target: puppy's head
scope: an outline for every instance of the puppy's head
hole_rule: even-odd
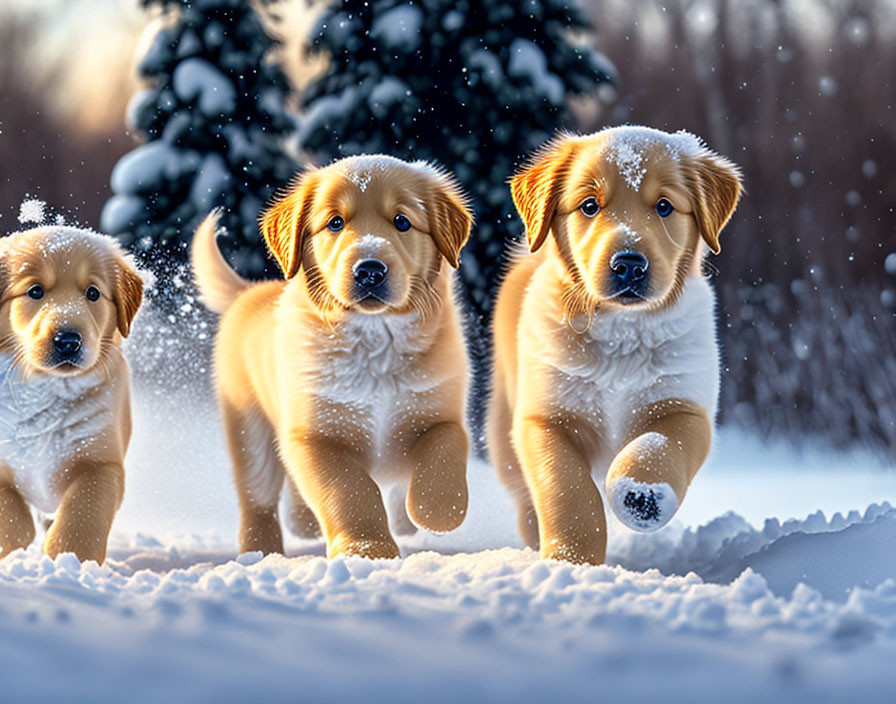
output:
[[[262,214],[261,228],[270,250],[288,279],[304,269],[304,280],[317,306],[368,313],[421,309],[420,298],[428,295],[444,258],[455,269],[473,222],[466,199],[452,178],[424,162],[408,163],[388,156],[356,156],[304,174]]]
[[[11,351],[17,364],[28,374],[37,372],[57,376],[75,376],[93,369],[115,344],[117,335],[127,336],[134,316],[142,301],[142,281],[112,238],[70,227],[40,227],[10,235],[0,242],[0,335],[0,346]]]
[[[582,137],[562,135],[546,146],[510,182],[514,200],[525,225],[531,251],[541,248],[551,231],[568,274],[573,307],[648,305],[659,307],[676,301],[687,276],[699,275],[699,261],[706,248],[719,253],[719,234],[736,207],[741,192],[741,176],[735,165],[707,149],[695,136],[684,132],[672,134],[643,127],[619,127]]]

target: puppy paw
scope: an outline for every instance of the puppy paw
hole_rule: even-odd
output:
[[[94,561],[100,564],[104,563],[106,552],[106,540],[95,537],[86,537],[56,530],[51,527],[44,542],[44,553],[52,559],[56,559],[61,554],[70,553],[74,554],[80,562]]]
[[[641,483],[627,476],[613,478],[607,485],[608,500],[615,515],[626,526],[639,532],[653,532],[667,524],[678,510],[679,502],[674,490],[667,483]]]
[[[439,484],[420,477],[412,478],[406,504],[408,515],[415,524],[433,533],[446,533],[460,526],[466,515],[468,500],[467,486],[465,477],[461,475],[454,481],[446,481],[447,477],[440,477]]]
[[[346,536],[339,536],[328,546],[327,557],[332,558],[338,556],[356,556],[371,559],[392,559],[400,556],[396,543],[390,539],[373,540],[353,539]]]
[[[553,540],[542,546],[540,553],[540,558],[568,562],[575,564],[584,564],[599,565],[604,563],[606,550],[605,543],[599,540],[584,542],[580,544],[565,542],[558,540]]]

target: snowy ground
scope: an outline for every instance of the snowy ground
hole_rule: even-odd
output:
[[[109,561],[101,568],[63,555],[54,564],[35,547],[0,562],[0,688],[2,701],[173,702],[290,701],[347,701],[350,697],[395,702],[580,700],[617,701],[835,702],[858,696],[867,703],[896,701],[896,508],[896,471],[863,453],[799,452],[723,431],[712,458],[697,479],[677,521],[655,535],[637,535],[618,527],[611,536],[609,567],[580,567],[539,561],[515,536],[510,504],[489,467],[475,462],[470,469],[472,508],[464,527],[449,536],[416,536],[401,543],[406,558],[392,561],[324,560],[322,544],[288,540],[288,556],[235,555],[236,505],[214,410],[201,395],[164,399],[140,390],[137,395],[134,439],[129,457],[127,496],[113,531]]]

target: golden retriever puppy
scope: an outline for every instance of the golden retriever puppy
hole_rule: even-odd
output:
[[[526,228],[529,249],[536,254],[516,259],[499,291],[494,320],[494,381],[487,421],[491,460],[517,501],[520,533],[531,547],[540,543],[541,557],[602,564],[606,549],[606,526],[602,497],[593,479],[604,480],[606,496],[615,515],[628,527],[647,532],[662,527],[675,513],[711,445],[719,384],[719,362],[714,319],[714,294],[700,271],[706,249],[719,252],[719,234],[735,209],[741,192],[739,169],[685,132],[673,134],[641,127],[619,127],[584,136],[562,135],[547,145],[510,181],[513,198]]]
[[[300,535],[313,536],[322,528],[328,555],[350,554],[382,559],[398,556],[378,483],[393,484],[407,511],[399,504],[397,528],[419,526],[434,532],[448,532],[462,523],[467,507],[466,467],[469,441],[464,426],[467,361],[458,317],[452,297],[449,265],[456,268],[473,221],[465,199],[451,178],[423,162],[407,163],[387,156],[357,156],[306,173],[261,216],[262,233],[286,280],[252,284],[238,277],[223,260],[215,240],[217,216],[212,213],[196,232],[191,254],[198,284],[207,307],[223,314],[216,343],[215,367],[218,396],[241,509],[240,544],[242,551],[283,552],[277,502],[286,475],[289,487],[291,527]]]
[[[0,556],[31,543],[36,533],[29,505],[55,515],[43,548],[50,557],[70,551],[81,560],[104,561],[111,523],[122,499],[124,486],[123,462],[131,431],[129,369],[120,349],[142,300],[143,283],[113,238],[69,227],[53,226],[14,233],[0,241],[0,360]]]

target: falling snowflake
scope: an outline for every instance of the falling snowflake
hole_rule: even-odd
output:
[[[31,223],[39,224],[44,221],[46,213],[46,202],[36,199],[26,199],[21,203],[18,217],[18,221],[22,224]]]

